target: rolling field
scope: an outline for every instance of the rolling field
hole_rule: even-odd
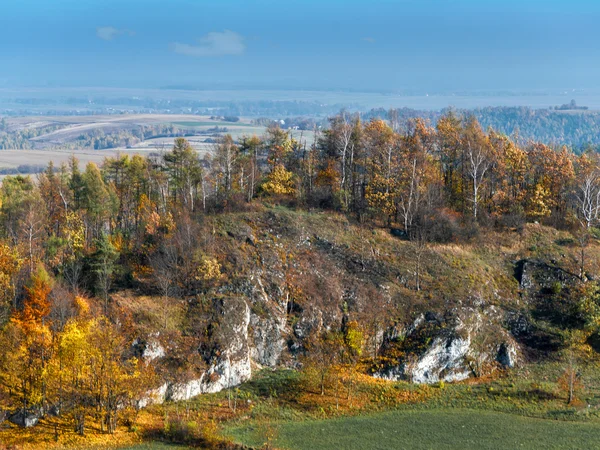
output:
[[[47,166],[51,161],[56,167],[60,167],[63,163],[67,164],[72,156],[75,156],[79,161],[80,168],[84,168],[87,163],[92,162],[100,165],[106,157],[113,157],[119,154],[144,154],[149,152],[142,149],[138,150],[130,150],[30,150],[0,150],[0,169],[15,169],[23,165]],[[7,175],[0,174],[0,180]]]
[[[207,121],[188,121],[186,122],[171,122],[175,125],[186,127],[212,127],[216,126],[223,127],[252,127],[253,125],[249,123],[237,122],[229,122]]]
[[[361,450],[366,449],[497,449],[501,448],[540,449],[561,449],[600,448],[600,423],[579,423],[536,419],[494,412],[456,409],[458,410],[394,411],[365,416],[317,421],[282,422],[267,430],[260,427],[247,426],[230,430],[230,434],[235,441],[251,446],[260,447],[267,442],[266,436],[270,436],[271,446],[290,450],[331,449]]]
[[[228,133],[236,140],[253,135],[262,136],[265,132],[265,127],[252,124],[250,120],[243,118],[238,122],[227,122],[211,119],[207,116],[151,114],[129,114],[131,115],[85,116],[47,116],[42,120],[38,117],[21,117],[9,118],[7,122],[9,132],[55,127],[59,128],[29,139],[33,146],[34,150],[0,150],[0,169],[9,169],[24,165],[46,165],[51,161],[58,166],[62,163],[67,162],[72,155],[76,156],[83,166],[89,162],[100,163],[107,157],[112,157],[119,153],[134,154],[144,154],[169,150],[174,144],[175,137],[157,137],[138,142],[131,146],[99,150],[84,148],[77,148],[77,140],[83,133],[100,132],[107,135],[131,130],[140,126],[163,125],[171,124],[178,127],[201,156],[214,150],[214,138]],[[314,132],[291,130],[292,135],[304,145],[311,146],[314,139]]]
[[[78,138],[82,135],[96,132],[108,135],[115,133],[131,131],[142,126],[167,125],[172,124],[183,132],[190,131],[206,135],[196,139],[202,142],[211,134],[210,130],[216,127],[225,128],[235,137],[245,134],[264,133],[264,127],[255,127],[247,120],[235,123],[224,122],[212,120],[208,117],[191,115],[137,114],[130,115],[60,116],[48,116],[42,121],[35,117],[8,118],[8,131],[20,131],[28,129],[35,129],[52,126],[59,128],[29,139],[35,150],[52,150],[67,147],[73,148],[73,144],[77,146]],[[135,148],[156,148],[153,138],[136,144]],[[162,138],[171,146],[175,138]],[[125,147],[119,150],[127,150]]]

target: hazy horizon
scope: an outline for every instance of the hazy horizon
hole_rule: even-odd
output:
[[[358,2],[353,0],[293,1],[288,2],[227,0],[216,2],[176,0],[167,3],[156,0],[54,1],[23,0],[5,5],[0,24],[0,88],[14,88],[31,86],[160,88],[176,86],[217,89],[334,89],[372,91],[440,92],[490,90],[519,90],[594,89],[600,87],[599,36],[594,30],[600,14],[600,3],[588,1],[516,0],[479,2],[472,0],[419,0]]]

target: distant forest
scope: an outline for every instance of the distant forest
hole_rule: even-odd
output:
[[[467,117],[474,116],[485,130],[490,128],[499,133],[509,136],[522,144],[533,142],[540,142],[555,147],[567,146],[575,152],[580,153],[590,148],[596,150],[600,147],[600,112],[580,110],[561,110],[533,109],[526,107],[488,107],[471,110],[446,109],[439,111],[426,111],[403,108],[391,110],[379,109],[374,109],[362,115],[363,120],[369,120],[373,118],[387,120],[395,123],[402,129],[406,130],[412,118],[423,118],[431,121],[432,125],[436,125],[438,120],[452,111],[457,115]]]

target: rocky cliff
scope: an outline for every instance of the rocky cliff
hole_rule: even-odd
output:
[[[185,311],[181,320],[190,331],[192,357],[198,364],[183,376],[171,376],[153,393],[156,400],[182,400],[202,393],[219,391],[248,380],[258,367],[301,367],[303,359],[310,356],[307,344],[326,331],[342,330],[347,322],[357,323],[361,331],[362,356],[373,361],[372,376],[390,379],[404,379],[419,383],[461,380],[500,369],[510,369],[532,355],[529,343],[535,326],[531,324],[532,309],[536,299],[552,286],[573,284],[577,281],[568,271],[535,259],[523,259],[528,255],[526,238],[517,243],[509,231],[456,244],[431,243],[426,246],[420,268],[416,266],[417,250],[415,244],[393,235],[388,229],[366,229],[342,216],[318,213],[310,214],[281,209],[256,213],[242,213],[216,218],[211,224],[214,239],[213,248],[225,275],[221,281],[207,292],[181,298]],[[145,358],[152,359],[159,365],[168,363],[173,342],[164,342],[168,335],[140,336],[140,342],[151,342],[141,350]],[[416,288],[416,270],[421,280],[421,290]]]

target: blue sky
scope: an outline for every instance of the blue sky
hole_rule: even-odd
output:
[[[312,88],[395,89],[424,90],[574,88],[600,88],[600,34],[597,30],[600,14],[600,2],[587,0],[396,0],[346,1],[336,0],[275,1],[271,0],[4,0],[0,10],[0,86],[81,86],[156,87],[170,85]]]

